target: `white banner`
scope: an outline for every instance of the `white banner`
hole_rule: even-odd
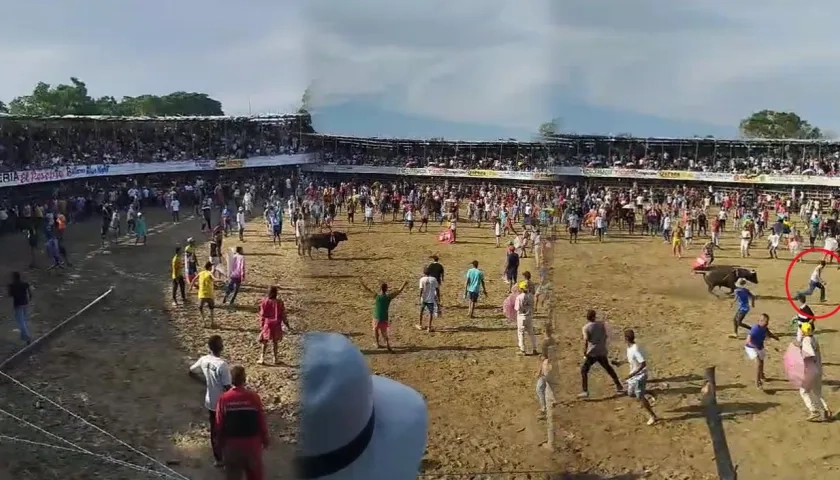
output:
[[[555,167],[549,172],[444,169],[435,167],[415,168],[318,164],[311,164],[303,167],[303,171],[326,173],[335,173],[369,175],[388,175],[503,179],[529,181],[556,181],[563,177],[622,178],[629,179],[650,180],[654,179],[697,182],[756,184],[789,185],[813,185],[835,187],[840,187],[840,177],[795,175],[750,175],[719,172],[699,172],[689,171],[610,168]]]
[[[218,168],[230,169],[235,168],[252,168],[286,166],[311,163],[317,160],[312,154],[298,154],[294,155],[266,156],[243,159],[174,161],[168,162],[140,163],[99,164],[59,167],[48,169],[15,171],[0,173],[0,188],[65,180],[72,180],[97,177],[138,175],[142,174],[173,173],[216,170]],[[223,166],[219,167],[218,162],[222,162]]]
[[[367,175],[387,175],[467,178],[475,178],[498,179],[530,181],[548,181],[555,180],[557,175],[550,172],[537,172],[477,169],[468,170],[460,169],[450,169],[434,167],[418,168],[382,166],[347,165],[321,164],[310,164],[303,167],[303,171],[323,173]]]
[[[99,164],[59,167],[47,169],[0,172],[0,188],[57,181],[110,176],[125,176],[161,173],[177,173],[197,171],[303,165],[303,170],[309,172],[364,175],[383,175],[512,180],[527,181],[556,181],[563,177],[574,176],[598,178],[618,178],[648,180],[655,179],[696,182],[790,185],[811,185],[833,187],[840,187],[840,177],[816,175],[773,175],[735,174],[719,172],[703,172],[614,168],[553,167],[551,171],[541,172],[475,169],[467,170],[432,167],[420,168],[381,166],[317,164],[318,158],[311,154],[267,156],[240,159],[199,160],[145,163]]]

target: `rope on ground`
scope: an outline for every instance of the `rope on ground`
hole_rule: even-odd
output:
[[[66,447],[23,439],[6,435],[0,435],[0,441],[5,440],[14,442],[40,446],[87,455],[104,460],[104,461],[146,473],[151,473],[163,478],[172,478],[178,480],[178,478],[168,474],[155,471],[145,467],[111,457],[107,455],[96,454],[62,437],[46,430],[28,421],[0,408],[0,413],[5,415],[48,436],[70,446]]]
[[[81,309],[63,321],[58,325],[2,362],[0,365],[0,371],[4,370],[6,366],[10,365],[14,361],[38,347],[42,343],[56,332],[69,323],[101,301],[113,292],[114,287],[111,287],[104,293],[89,303]]]
[[[0,371],[0,376],[4,377],[39,398],[47,402],[88,426],[93,428],[102,434],[112,439],[125,448],[162,468],[175,478],[182,480],[189,480],[188,477],[184,476],[158,460],[146,454],[101,428],[61,405],[53,400],[34,390],[1,370]]]
[[[16,437],[4,435],[0,434],[0,445],[4,441],[44,448],[49,448],[54,450],[63,451],[80,454],[90,455],[101,460],[128,468],[139,472],[144,473],[161,478],[170,479],[178,479],[166,473],[159,472],[142,466],[132,464],[128,462],[124,462],[109,456],[80,452],[75,449],[46,443],[33,441]]]

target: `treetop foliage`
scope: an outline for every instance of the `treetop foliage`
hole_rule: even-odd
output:
[[[114,96],[93,97],[89,94],[86,84],[74,76],[68,84],[51,85],[40,81],[30,94],[15,98],[6,107],[6,113],[23,116],[99,115],[106,116],[212,116],[225,115],[220,102],[203,93],[187,92],[174,92],[163,96],[151,95],[143,95],[135,97],[125,96],[118,100]]]

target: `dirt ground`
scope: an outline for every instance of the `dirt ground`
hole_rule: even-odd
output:
[[[749,324],[763,311],[771,315],[771,327],[786,336],[768,349],[767,373],[771,380],[764,393],[753,386],[754,366],[744,357],[743,340],[729,339],[733,302],[708,295],[701,279],[688,273],[700,246],[694,246],[683,260],[675,260],[660,239],[611,235],[601,245],[587,236],[577,246],[558,241],[555,250],[555,324],[559,341],[568,348],[562,360],[564,382],[555,411],[559,446],[553,454],[542,448],[546,428],[538,418],[534,388],[537,359],[517,357],[515,329],[501,317],[500,306],[508,288],[501,280],[503,249],[495,249],[490,228],[460,227],[458,245],[439,245],[436,232],[410,235],[400,224],[378,225],[369,233],[360,225],[339,225],[351,235],[330,260],[320,251],[313,260],[298,259],[290,236],[281,248],[272,247],[259,220],[251,223],[243,246],[249,262],[247,283],[234,308],[219,309],[217,332],[202,328],[195,306],[174,309],[170,304],[168,265],[174,245],[189,236],[200,238],[196,219],[173,226],[152,212],[149,224],[154,233],[145,247],[120,246],[88,256],[68,271],[27,274],[36,288],[31,327],[39,336],[114,285],[115,291],[31,357],[9,369],[7,373],[191,479],[221,478],[210,465],[202,386],[186,377],[187,365],[204,352],[207,335],[223,334],[229,361],[248,367],[249,383],[263,394],[275,443],[266,457],[271,478],[288,478],[288,460],[293,450],[298,334],[284,340],[280,366],[258,366],[256,304],[269,285],[279,285],[296,331],[325,330],[346,333],[367,353],[374,371],[413,386],[427,397],[431,423],[423,473],[428,478],[529,478],[622,479],[646,478],[693,479],[713,478],[714,466],[707,430],[698,406],[703,368],[715,365],[727,436],[741,479],[826,477],[840,465],[840,449],[827,441],[832,425],[805,423],[807,413],[797,392],[782,378],[781,357],[792,331],[787,322],[794,313],[784,297],[785,260],[768,260],[759,248],[746,260],[737,259],[733,232],[726,232],[718,262],[757,268],[760,283],[752,289],[760,296]],[[607,376],[595,366],[590,376],[591,400],[576,400],[580,388],[581,328],[588,308],[605,313],[616,334],[633,327],[652,365],[660,424],[648,427],[637,405],[626,398],[613,398]],[[39,479],[154,478],[86,455],[7,442],[0,437],[0,478]],[[0,408],[95,452],[161,471],[161,467],[5,380],[0,383]],[[418,277],[431,254],[438,254],[447,271],[443,292],[445,314],[432,334],[416,331]],[[371,301],[357,283],[360,277],[371,287],[384,280],[394,287],[409,281],[408,291],[392,306],[394,355],[375,349],[370,328]],[[477,259],[486,275],[489,298],[482,300],[476,319],[470,320],[459,297],[468,263]],[[818,331],[826,363],[826,399],[833,405],[840,372],[834,358],[839,346],[836,317],[819,322]],[[98,249],[95,222],[77,226],[69,232],[70,251],[81,257]],[[0,434],[53,444],[61,443],[4,416],[0,418]],[[6,304],[0,322],[0,359],[20,348]],[[816,258],[794,268],[792,290],[804,287]],[[840,272],[827,270],[829,304],[813,306],[818,315],[837,305],[831,289]],[[26,252],[23,237],[0,238],[3,251]],[[628,374],[620,339],[611,344],[620,375]],[[0,275],[26,266],[23,254],[2,264]],[[532,260],[525,260],[522,270],[536,271]]]

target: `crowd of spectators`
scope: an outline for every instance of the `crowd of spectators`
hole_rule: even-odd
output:
[[[0,116],[0,171],[28,170],[67,165],[161,162],[183,160],[197,160],[301,153],[305,148],[301,141],[301,120],[295,116],[273,117],[220,117],[173,119],[107,119],[85,118],[25,119]]]
[[[368,165],[406,167],[429,167],[461,169],[515,170],[520,171],[544,171],[557,163],[559,153],[553,145],[540,143],[496,142],[437,142],[379,141],[321,136],[311,143],[315,149],[320,152],[322,160],[326,163],[345,165]]]
[[[706,139],[665,140],[651,140],[628,138],[586,137],[564,137],[552,142],[490,142],[480,143],[365,140],[339,137],[320,137],[312,145],[320,151],[324,162],[345,165],[371,165],[409,167],[426,167],[531,171],[541,171],[557,166],[667,170],[682,170],[752,174],[799,174],[832,175],[840,173],[840,143],[826,142],[764,142],[726,141]]]
[[[0,116],[0,171],[36,169],[68,165],[238,158],[318,151],[323,162],[346,165],[359,165],[529,171],[542,171],[561,166],[608,167],[705,171],[751,174],[798,174],[835,175],[840,173],[840,142],[733,141],[700,138],[677,140],[572,136],[560,136],[548,142],[474,142],[390,140],[340,137],[303,133],[301,117],[295,116],[261,117],[188,117],[177,119],[112,119],[92,117],[37,119]]]

